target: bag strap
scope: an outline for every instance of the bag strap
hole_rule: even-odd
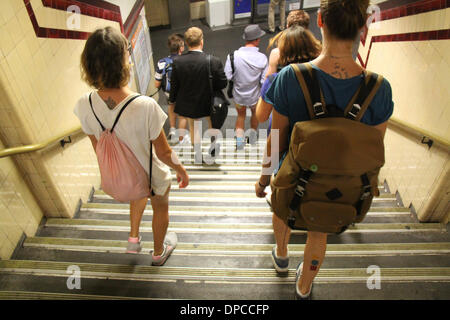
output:
[[[352,99],[349,103],[344,112],[344,116],[349,119],[357,121],[360,121],[368,108],[374,97],[376,93],[380,87],[383,81],[383,76],[377,74],[366,70],[364,73],[364,78],[362,82],[360,87]]]
[[[152,188],[151,182],[152,180],[152,172],[153,154],[153,145],[151,140],[150,143],[150,156],[149,173],[149,189],[151,192],[151,196],[155,196],[155,194]]]
[[[134,100],[139,97],[140,97],[140,95],[136,95],[127,101],[125,105],[122,108],[117,116],[111,129],[110,128],[110,132],[114,132],[113,131],[121,115],[126,107]],[[105,128],[97,116],[93,108],[92,101],[92,93],[90,93],[89,98],[91,109],[95,117],[100,125],[102,129],[102,131],[103,131],[107,130]]]
[[[98,118],[93,108],[92,101],[92,91],[89,96],[89,101],[91,109],[95,117],[100,125],[102,129],[102,131],[103,131],[107,130],[105,128]]]
[[[320,118],[324,117],[328,113],[326,107],[323,96],[318,79],[317,75],[317,71],[308,63],[302,64],[291,64],[291,66],[295,72],[297,80],[299,84],[302,89],[304,95],[307,108],[311,119]]]
[[[213,85],[213,77],[211,71],[211,56],[209,53],[207,56],[207,66],[208,70],[209,84],[210,88],[211,102],[211,106],[213,106],[214,102]]]
[[[137,95],[129,99],[126,103],[122,108],[116,118],[112,127],[110,131],[112,133],[120,117],[127,106],[133,101],[137,98],[141,96],[139,95]]]
[[[235,71],[234,58],[234,52],[235,54],[234,50],[231,54],[230,52],[230,59],[232,71],[232,75],[234,75]]]

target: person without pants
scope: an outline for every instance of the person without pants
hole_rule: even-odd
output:
[[[170,79],[172,71],[173,59],[175,57],[182,54],[184,50],[184,40],[182,34],[171,34],[168,38],[168,44],[170,55],[166,57],[159,60],[156,67],[155,74],[155,86],[157,89],[161,88],[168,99],[170,91]],[[173,109],[173,105],[169,105],[169,109],[168,111],[170,127],[167,139],[172,142],[175,138],[176,132],[176,119],[177,117]],[[187,123],[186,119],[182,117],[179,117],[179,128],[182,133],[186,129]],[[179,140],[181,141],[185,135],[180,133]],[[188,139],[189,137],[187,134],[186,136]]]
[[[202,133],[199,129],[200,125],[195,125],[194,121],[203,118],[207,118],[211,130],[211,119],[210,119],[212,99],[210,89],[207,60],[207,54],[203,53],[204,42],[202,30],[196,27],[191,27],[184,34],[185,40],[189,51],[174,59],[171,81],[171,89],[169,99],[169,103],[173,105],[176,114],[187,118],[191,137],[191,142],[194,146],[195,154],[195,163],[202,163],[201,143]],[[211,67],[213,90],[221,90],[227,86],[227,79],[224,72],[223,64],[218,58],[211,55]],[[212,157],[217,156],[219,152],[213,149],[219,145],[211,145],[209,152]],[[213,143],[214,137],[211,138]]]
[[[352,58],[352,48],[354,39],[366,23],[369,0],[321,0],[317,23],[323,35],[323,51],[319,57],[310,62],[312,68],[316,69],[326,104],[333,104],[343,110],[357,90],[364,78],[364,69]],[[297,81],[295,72],[291,66],[282,69],[267,92],[266,99],[274,108],[273,114],[272,131],[279,130],[279,151],[285,155],[293,127],[296,122],[309,120],[307,108],[302,90]],[[296,290],[296,298],[301,299],[306,299],[311,297],[313,281],[320,269],[324,259],[327,245],[327,233],[308,231],[303,260],[297,267]],[[379,130],[384,137],[387,126],[387,122],[393,111],[393,106],[391,86],[385,78],[360,122],[374,127]],[[288,245],[291,229],[274,213],[273,218],[273,227],[276,244],[272,252],[272,262],[279,273],[288,271],[289,259]],[[258,197],[265,197],[265,187],[269,185],[271,176],[266,172],[255,185],[255,190]],[[266,151],[273,162],[279,154],[271,154],[271,148]],[[284,161],[282,156],[280,162]]]
[[[233,95],[238,115],[235,128],[236,134],[236,148],[241,149],[245,146],[244,135],[246,112],[247,106],[252,112],[251,121],[252,134],[249,139],[252,143],[256,142],[256,131],[258,126],[258,122],[255,115],[255,109],[259,96],[260,89],[265,77],[268,65],[268,61],[266,55],[260,52],[258,47],[260,42],[260,38],[266,33],[257,25],[248,25],[244,31],[243,38],[246,42],[246,44],[234,52],[234,60],[235,72],[233,73],[229,54],[225,66],[225,72],[228,80],[234,81]]]
[[[163,128],[167,116],[154,99],[146,96],[139,96],[132,101],[123,112],[114,129],[114,133],[131,151],[144,169],[148,175],[150,171],[150,141],[152,141],[154,152],[153,151],[151,186],[154,195],[150,197],[153,210],[153,217],[152,226],[154,246],[151,258],[153,265],[163,265],[177,245],[177,234],[167,232],[169,220],[168,209],[171,174],[169,167],[175,170],[180,188],[185,188],[189,182],[188,174],[168,145]],[[130,52],[131,47],[126,38],[117,30],[111,27],[107,27],[93,32],[87,40],[81,59],[82,78],[87,84],[96,89],[94,92],[83,95],[77,103],[74,112],[81,122],[82,129],[89,137],[95,151],[102,131],[96,116],[106,128],[111,129],[118,114],[127,101],[139,94],[129,90],[128,84],[130,77]],[[137,253],[141,251],[142,245],[139,229],[143,213],[148,201],[148,196],[134,201],[130,201],[130,223],[131,229],[128,240],[127,253]]]

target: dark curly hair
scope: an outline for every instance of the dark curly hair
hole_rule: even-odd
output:
[[[88,84],[96,89],[115,88],[121,88],[128,84],[130,77],[130,65],[127,59],[128,42],[124,35],[117,30],[111,27],[106,27],[95,31],[91,34],[86,42],[81,58],[81,69],[82,79]]]

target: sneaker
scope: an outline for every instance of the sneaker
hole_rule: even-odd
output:
[[[176,233],[172,232],[166,234],[166,236],[164,242],[164,248],[163,253],[159,256],[154,256],[153,253],[153,249],[151,252],[152,265],[155,266],[161,266],[164,264],[175,248],[177,244],[177,237]]]
[[[140,252],[142,248],[141,239],[141,235],[139,238],[135,238],[129,237],[128,242],[126,253],[133,253],[135,254]]]
[[[240,150],[244,149],[245,143],[244,138],[242,137],[236,137],[236,150]]]
[[[187,135],[185,135],[182,139],[177,145],[178,146],[189,146],[191,145],[191,141],[189,136]]]
[[[256,145],[257,141],[258,137],[257,139],[257,134],[256,130],[252,130],[249,135],[249,137],[247,137],[247,144]]]
[[[302,295],[299,290],[298,287],[299,280],[302,274],[303,266],[303,262],[298,265],[296,272],[296,279],[295,283],[296,291],[296,300],[311,300],[312,296],[312,291],[313,283],[312,283],[309,291],[306,295]]]
[[[287,257],[281,258],[276,256],[276,250],[277,246],[274,246],[272,250],[271,258],[272,258],[273,265],[277,272],[281,273],[285,273],[288,272],[289,260],[289,251]]]
[[[174,143],[176,138],[176,132],[175,128],[171,127],[173,128],[170,128],[167,138],[167,139],[169,142]]]
[[[218,143],[212,143],[209,150],[209,153],[212,158],[218,157],[220,152],[220,144]]]

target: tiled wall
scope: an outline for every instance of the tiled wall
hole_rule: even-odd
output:
[[[450,56],[450,43],[448,29],[450,29],[450,9],[447,5],[448,1],[434,1],[417,1],[415,7],[425,8],[427,12],[413,10],[414,4],[392,9],[389,14],[382,14],[383,21],[372,24],[365,40],[360,46],[359,52],[362,63],[367,62],[367,68],[384,75],[391,83],[395,105],[394,110],[394,117],[446,139],[450,141]],[[443,181],[448,175],[449,151],[436,147],[430,148],[420,143],[420,139],[412,137],[408,134],[390,127],[386,136],[386,164],[381,173],[381,178],[386,179],[394,192],[398,189],[406,206],[413,204],[421,220],[441,221],[448,215],[448,203],[449,185]],[[447,205],[442,205],[442,197],[447,198]],[[415,32],[417,36],[401,36]],[[383,41],[373,42],[373,38],[377,37]]]
[[[34,197],[24,180],[23,176],[11,158],[1,158],[0,161],[0,259],[9,259],[22,235],[24,233],[28,236],[34,235],[43,216],[43,214]],[[0,140],[0,149],[5,147]]]
[[[80,79],[80,57],[85,41],[60,38],[50,38],[53,34],[49,32],[45,38],[38,30],[67,30],[66,18],[71,15],[63,11],[43,5],[49,1],[35,0],[1,0],[0,6],[0,87],[0,149],[10,147],[38,143],[52,137],[69,128],[78,126],[79,122],[73,113],[74,104],[82,94],[90,90]],[[10,158],[0,159],[0,257],[4,259],[8,258],[23,232],[29,236],[33,235],[43,215],[50,217],[71,217],[75,212],[80,199],[86,201],[92,187],[98,187],[100,179],[96,158],[89,139],[81,135],[72,137],[73,142],[62,149],[58,144],[44,151],[20,155]],[[81,15],[81,32],[90,32],[99,27],[110,26],[121,30],[121,24],[114,21]],[[28,6],[32,7],[35,19],[30,19]],[[58,35],[69,35],[65,31]]]

